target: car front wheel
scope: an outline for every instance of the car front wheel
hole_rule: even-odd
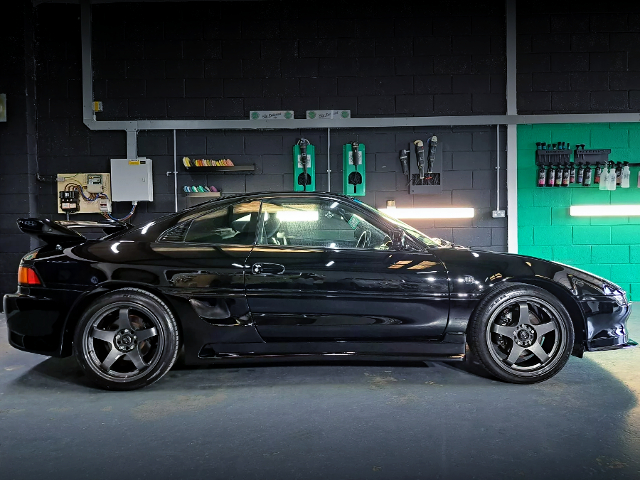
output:
[[[176,321],[171,311],[163,301],[154,295],[139,289],[128,288],[114,291],[100,297],[86,310],[77,324],[74,339],[74,353],[80,365],[89,379],[102,388],[116,390],[131,390],[148,385],[158,380],[168,372],[175,362],[179,344],[179,336]]]
[[[485,369],[500,380],[516,383],[534,383],[548,379],[560,371],[566,363],[573,348],[574,336],[573,326],[569,315],[563,304],[554,296],[545,290],[538,287],[522,284],[504,284],[484,298],[477,307],[470,321],[468,341],[471,349]]]

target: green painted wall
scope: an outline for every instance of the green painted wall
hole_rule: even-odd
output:
[[[597,184],[587,187],[575,185],[567,187],[537,187],[537,168],[535,164],[536,142],[556,143],[561,141],[570,142],[572,149],[575,144],[586,144],[585,148],[611,148],[609,159],[613,161],[640,162],[640,124],[560,124],[556,125],[519,125],[518,130],[518,231],[519,253],[556,261],[574,266],[607,278],[623,287],[633,300],[640,301],[640,217],[603,218],[599,217],[569,217],[570,205],[601,204],[640,204],[640,191],[637,187],[638,167],[631,167],[631,188],[612,191],[600,191]]]

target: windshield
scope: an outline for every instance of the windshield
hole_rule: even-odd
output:
[[[357,199],[353,199],[361,205],[381,216],[394,225],[404,230],[412,236],[423,243],[428,246],[441,246],[446,245],[445,241],[437,241],[440,239],[434,239],[428,236],[411,226],[366,204]]]

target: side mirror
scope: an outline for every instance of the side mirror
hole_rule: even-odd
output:
[[[406,233],[401,229],[396,229],[391,232],[392,247],[398,250],[406,250]]]

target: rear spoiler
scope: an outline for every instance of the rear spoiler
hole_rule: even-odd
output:
[[[106,235],[114,234],[134,227],[131,225],[116,221],[95,222],[97,221],[53,221],[49,219],[25,218],[17,219],[18,226],[22,232],[38,238],[49,244],[78,244],[85,241],[86,237],[74,230],[79,229],[88,228],[95,229],[102,229]]]

